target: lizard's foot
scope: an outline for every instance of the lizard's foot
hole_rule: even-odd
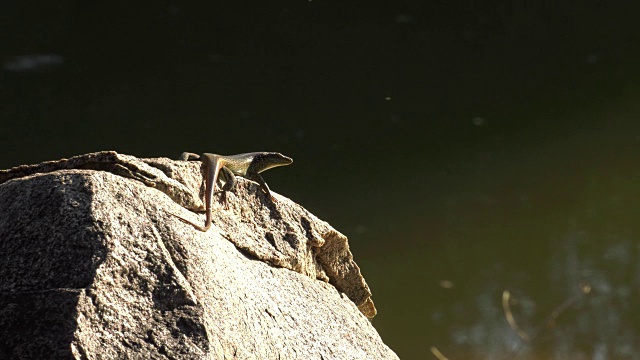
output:
[[[227,196],[227,192],[222,192],[220,200],[223,205],[223,207],[225,210],[229,210],[229,204]]]
[[[185,161],[199,160],[200,158],[201,157],[197,154],[188,152],[183,152],[178,159],[178,160]]]

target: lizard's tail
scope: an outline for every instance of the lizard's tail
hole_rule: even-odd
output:
[[[176,214],[169,212],[169,214],[174,216],[186,223],[193,226],[196,229],[200,231],[205,232],[210,228],[211,224],[211,223],[209,220],[205,226],[200,226],[191,221]]]

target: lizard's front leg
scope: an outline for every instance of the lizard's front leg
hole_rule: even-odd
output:
[[[265,192],[272,201],[272,202],[277,203],[278,201],[271,193],[269,188],[262,176],[258,173],[248,173],[244,176],[248,179],[256,182],[260,185],[261,189]]]

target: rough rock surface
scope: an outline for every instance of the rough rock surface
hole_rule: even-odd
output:
[[[161,359],[394,359],[398,358],[382,341],[367,318],[376,315],[371,294],[349,250],[346,237],[293,202],[279,195],[277,205],[270,202],[255,183],[239,178],[238,189],[228,196],[228,210],[215,201],[214,226],[204,234],[176,218],[173,213],[201,223],[205,217],[192,211],[202,210],[202,176],[199,162],[180,162],[163,158],[141,159],[112,152],[103,152],[0,171],[0,358]]]

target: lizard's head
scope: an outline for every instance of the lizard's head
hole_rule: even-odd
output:
[[[276,167],[288,165],[293,162],[292,158],[286,156],[276,152],[265,152],[261,153],[254,158],[254,162],[258,168],[258,172],[262,172],[269,169]]]

